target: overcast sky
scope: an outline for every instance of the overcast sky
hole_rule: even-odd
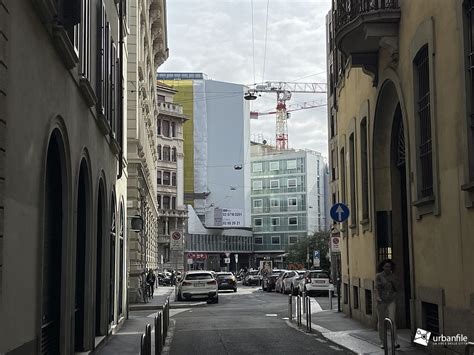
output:
[[[159,72],[172,71],[182,71],[203,72],[215,80],[245,84],[270,80],[309,82],[326,82],[326,72],[325,17],[331,6],[331,0],[269,0],[265,69],[264,62],[267,0],[253,0],[254,38],[255,56],[253,56],[252,33],[252,0],[167,0],[169,59],[159,68]],[[288,122],[289,144],[290,148],[307,148],[319,151],[327,157],[327,128],[326,107],[293,112]],[[275,133],[275,115],[267,115],[251,121],[251,135],[261,134],[268,140],[274,141]],[[265,94],[253,103],[251,109],[262,112],[275,109],[276,96],[272,94]],[[316,101],[325,102],[326,94],[295,94],[289,104]],[[255,59],[255,82],[254,77],[254,57]]]

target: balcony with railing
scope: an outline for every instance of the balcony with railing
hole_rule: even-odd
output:
[[[173,116],[177,116],[182,118],[186,118],[185,117],[183,113],[183,108],[181,105],[169,102],[162,101],[158,101],[158,108],[160,112],[161,113]]]
[[[377,79],[377,61],[379,48],[384,45],[392,51],[392,55],[398,51],[398,29],[401,13],[400,11],[399,0],[333,0],[334,4],[334,18],[335,44],[344,54],[351,58],[351,63],[353,67],[362,67],[368,74],[372,74],[375,82]]]

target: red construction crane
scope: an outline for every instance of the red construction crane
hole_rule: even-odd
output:
[[[287,113],[302,110],[316,108],[326,106],[327,104],[322,102],[321,100],[317,101],[313,101],[300,103],[290,104],[292,105],[287,105],[286,109]],[[260,111],[251,111],[250,114],[250,118],[253,119],[258,119],[259,116],[270,115],[278,113],[276,112],[278,111],[273,111],[267,110],[269,111],[258,112]]]
[[[246,100],[254,100],[258,97],[255,94],[262,92],[268,93],[273,92],[277,94],[276,117],[276,146],[277,150],[283,150],[288,149],[288,136],[287,121],[289,117],[286,102],[291,99],[292,93],[327,93],[327,85],[324,83],[311,83],[289,82],[285,82],[281,81],[277,82],[271,81],[264,82],[266,83],[252,85],[245,97]]]

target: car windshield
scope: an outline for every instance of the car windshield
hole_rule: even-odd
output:
[[[302,275],[306,272],[303,270],[298,270],[297,273],[298,275]]]
[[[258,273],[258,271],[251,271],[250,270],[249,275],[257,275]]]
[[[328,279],[329,277],[328,273],[324,272],[311,272],[310,274],[310,278],[324,279]]]
[[[227,274],[218,274],[217,277],[219,279],[225,279],[232,278],[233,276],[233,274],[229,273]]]
[[[209,273],[197,273],[195,274],[190,274],[186,275],[185,279],[188,280],[202,280],[211,279],[214,277]]]

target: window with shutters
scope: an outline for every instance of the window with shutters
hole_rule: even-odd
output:
[[[170,172],[168,171],[164,171],[163,174],[163,185],[167,185],[169,186],[171,182],[170,177]]]
[[[171,137],[176,137],[176,124],[175,122],[171,122]]]
[[[467,174],[465,184],[463,184],[462,189],[466,191],[474,191],[474,0],[464,0],[464,21],[465,47],[466,77],[467,101],[466,99],[467,109],[466,121],[467,147],[467,152],[466,156],[467,162]]]
[[[173,162],[177,162],[177,150],[174,146],[172,149],[172,160]]]
[[[165,137],[170,137],[170,122],[165,120],[163,120],[162,123],[162,135]]]
[[[176,197],[172,197],[171,200],[171,209],[174,209],[172,210],[176,209]]]
[[[108,60],[109,56],[109,24],[107,20],[106,12],[104,3],[102,1],[98,15],[98,22],[99,20],[98,30],[97,57],[97,85],[96,92],[98,100],[97,107],[99,113],[107,118],[108,110],[107,94],[108,90],[108,80],[107,82],[110,61]]]
[[[426,45],[419,50],[414,60],[416,88],[417,116],[418,123],[417,128],[417,155],[419,167],[418,182],[418,199],[433,197],[433,167],[432,144],[430,93],[429,70],[428,45]]]
[[[172,186],[177,186],[177,178],[176,173],[172,173]]]
[[[360,138],[361,160],[361,180],[362,186],[362,221],[368,221],[369,217],[369,195],[368,172],[368,151],[367,128],[367,119],[368,118],[364,117],[361,122],[360,127]]]
[[[162,171],[158,170],[157,173],[157,184],[160,185],[162,184]]]
[[[116,95],[117,83],[117,78],[116,71],[118,66],[117,55],[117,49],[115,43],[111,40],[110,55],[110,64],[109,66],[110,70],[108,74],[110,86],[109,94],[110,96],[110,104],[109,119],[111,126],[112,131],[114,138],[116,137],[117,123],[117,99]]]
[[[170,209],[170,196],[163,196],[163,209]]]
[[[163,121],[159,120],[157,122],[157,135],[160,136],[161,134],[161,122]]]
[[[356,167],[355,144],[355,135],[353,132],[349,137],[349,164],[350,172],[349,170],[350,186],[350,198],[351,214],[350,212],[351,227],[355,227],[357,222],[357,212],[356,189]]]
[[[79,47],[80,67],[80,76],[89,80],[91,79],[91,9],[90,0],[82,0],[81,9],[81,20],[80,24],[76,26],[78,29],[78,35],[80,32],[79,44],[78,42]]]
[[[164,146],[163,149],[163,160],[166,161],[170,161],[170,147],[168,146]]]

